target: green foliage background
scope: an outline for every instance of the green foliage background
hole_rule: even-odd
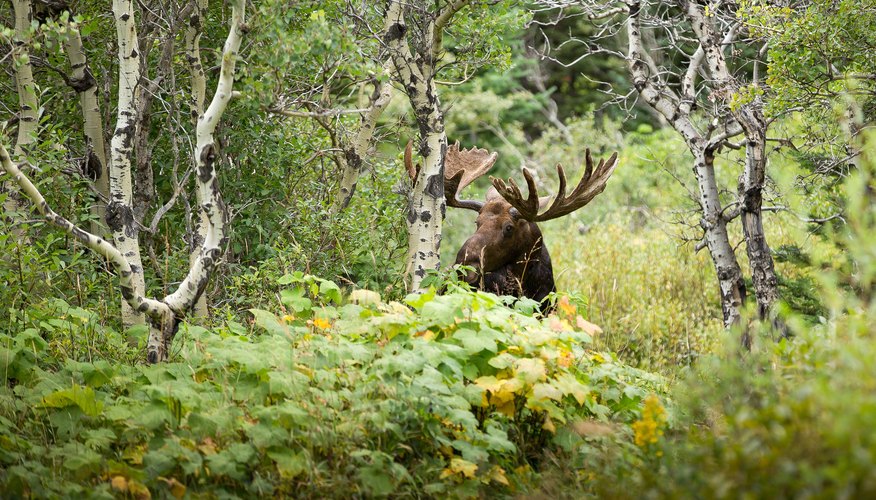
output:
[[[380,74],[377,46],[344,12],[348,2],[268,0],[255,5],[235,87],[245,97],[233,101],[220,129],[223,193],[233,216],[225,264],[209,289],[213,314],[207,321],[183,324],[169,364],[142,366],[145,330],[121,331],[116,281],[103,262],[29,214],[20,214],[32,243],[17,242],[7,225],[0,231],[0,492],[4,496],[866,497],[876,492],[873,371],[876,214],[874,144],[863,131],[859,148],[865,153],[857,170],[842,162],[826,168],[845,153],[838,125],[851,109],[864,125],[872,120],[872,80],[833,81],[821,58],[827,54],[841,72],[871,73],[871,10],[856,2],[812,2],[794,15],[763,2],[742,2],[741,19],[770,37],[768,89],[773,131],[801,147],[771,151],[765,232],[773,249],[790,337],[776,342],[775,333],[752,316],[745,326],[761,335],[753,353],[736,348],[740,331],[722,330],[713,267],[706,252],[695,250],[700,235],[688,151],[676,134],[641,114],[626,118],[605,104],[595,80],[626,85],[623,66],[610,59],[587,59],[569,69],[545,64],[544,89],[533,84],[535,33],[522,29],[529,15],[516,2],[478,3],[450,28],[440,96],[447,110],[447,136],[501,153],[493,175],[520,179],[521,164],[534,170],[546,192],[555,187],[555,163],[577,181],[587,146],[597,158],[619,151],[620,167],[592,206],[543,227],[561,294],[556,311],[545,318],[533,318],[533,304],[463,289],[434,275],[435,290],[418,297],[405,297],[402,269],[406,247],[400,151],[411,136],[413,121],[404,96],[397,96],[380,123],[380,144],[364,171],[351,206],[340,214],[331,212],[338,167],[332,160],[333,134],[311,119],[281,117],[268,111],[303,95],[320,105],[356,108]],[[43,108],[38,142],[28,152],[33,176],[51,205],[79,224],[88,224],[86,182],[75,169],[84,151],[76,96],[48,66],[65,67],[52,26],[34,27],[42,42],[34,53],[47,63],[36,67]],[[156,251],[145,259],[150,292],[160,294],[173,286],[187,268],[186,215],[170,211],[156,234],[143,237]],[[95,73],[113,75],[116,55],[103,50],[116,36],[101,6],[80,2],[80,20]],[[168,199],[172,187],[164,175],[174,160],[173,134],[165,133],[174,113],[158,111],[150,138],[155,141],[156,199]],[[473,227],[472,213],[449,210],[442,248],[446,264]],[[724,201],[732,201],[741,162],[740,152],[723,150],[715,162]],[[221,45],[229,9],[212,3],[202,47]],[[161,101],[172,109],[186,109],[188,76],[180,70],[176,88],[162,88]],[[543,33],[554,41],[589,27],[578,17]],[[17,108],[13,82],[6,76],[0,96],[3,111]],[[333,117],[334,131],[356,126],[356,114]],[[312,93],[329,66],[337,74],[324,93]],[[560,129],[546,118],[551,99],[559,105]],[[484,179],[463,195],[480,198],[489,184]],[[177,138],[192,134],[188,122],[172,125]],[[362,21],[380,24],[379,9],[366,10]],[[206,67],[215,68],[219,51],[205,50]],[[812,84],[830,95],[812,104]],[[0,135],[7,145],[14,129],[7,120]],[[734,244],[743,241],[739,228],[732,227]]]

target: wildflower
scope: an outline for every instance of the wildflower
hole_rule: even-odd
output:
[[[325,330],[330,328],[331,326],[331,322],[326,319],[322,318],[315,318],[313,321],[313,326],[320,329]]]
[[[659,400],[655,395],[651,395],[644,399],[644,405],[641,418],[631,425],[635,434],[634,439],[637,446],[644,448],[649,445],[658,443],[659,437],[663,435],[663,429],[666,423],[666,412]]]
[[[288,323],[290,323],[296,319],[294,315],[288,314],[287,314],[283,316],[282,317],[283,322]]]

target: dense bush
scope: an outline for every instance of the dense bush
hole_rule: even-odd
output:
[[[381,301],[375,292],[354,291],[355,303],[346,303],[335,283],[297,273],[283,277],[279,313],[252,309],[253,322],[232,321],[211,331],[191,325],[181,329],[173,362],[152,366],[128,365],[55,348],[66,337],[82,338],[97,318],[76,307],[60,311],[60,319],[0,338],[3,384],[0,396],[0,489],[12,495],[109,497],[113,494],[176,496],[186,494],[332,496],[401,494],[469,496],[487,492],[507,494],[526,490],[549,450],[573,446],[595,428],[621,442],[639,439],[640,403],[647,395],[664,393],[662,379],[621,364],[609,354],[589,351],[591,326],[568,301],[560,301],[557,314],[541,320],[531,318],[533,302],[519,301],[514,310],[493,295],[460,291],[439,297],[433,293],[408,297],[406,304]],[[120,336],[99,328],[100,342],[111,343]]]
[[[811,266],[822,270],[816,277],[818,292],[827,314],[817,325],[806,315],[791,314],[787,319],[792,336],[777,342],[777,333],[753,320],[725,335],[727,346],[713,355],[702,357],[673,390],[676,411],[671,430],[648,445],[646,457],[618,460],[629,446],[615,442],[597,460],[587,447],[575,450],[546,476],[543,486],[548,492],[557,484],[576,484],[572,496],[590,493],[600,496],[627,496],[629,491],[639,491],[656,498],[868,498],[876,494],[876,397],[872,365],[876,352],[876,248],[873,244],[876,239],[876,164],[871,147],[866,147],[863,168],[851,175],[844,185],[843,196],[849,205],[847,224],[829,235],[834,245],[845,250],[841,255],[813,252]],[[740,352],[737,341],[743,327],[760,333],[753,352]],[[587,469],[567,466],[575,459],[589,458]]]

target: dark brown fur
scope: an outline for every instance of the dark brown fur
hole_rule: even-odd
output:
[[[501,295],[523,296],[542,302],[555,288],[550,257],[544,244],[541,232],[536,224],[516,216],[510,204],[497,194],[489,198],[480,211],[477,220],[477,232],[467,239],[457,254],[456,264],[474,267],[477,271],[464,277],[465,281],[476,288]]]

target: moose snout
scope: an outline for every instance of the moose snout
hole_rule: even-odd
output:
[[[457,255],[455,264],[472,267],[474,270],[467,271],[464,277],[464,281],[472,285],[476,285],[479,280],[481,271],[484,267],[485,247],[482,243],[478,241],[477,234],[467,240],[460,249]]]

